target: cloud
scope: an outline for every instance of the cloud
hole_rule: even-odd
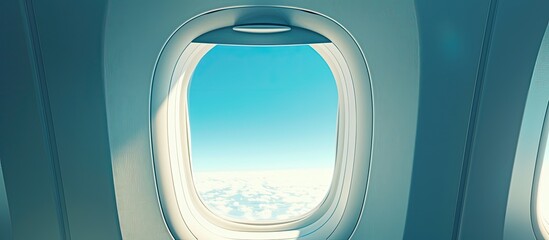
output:
[[[223,217],[242,220],[282,220],[297,217],[310,211],[321,203],[327,192],[331,182],[332,174],[331,169],[323,169],[321,170],[253,171],[245,172],[211,172],[195,173],[194,177],[196,188],[202,200],[209,209]]]

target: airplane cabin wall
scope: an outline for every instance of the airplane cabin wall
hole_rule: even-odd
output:
[[[2,52],[2,78],[0,102],[2,111],[0,129],[0,151],[12,228],[13,239],[120,239],[120,233],[114,192],[110,154],[107,131],[103,79],[103,35],[106,1],[54,1],[11,0],[2,2],[1,12],[2,20]]]
[[[421,76],[416,144],[414,155],[414,166],[412,178],[405,236],[406,239],[451,239],[454,233],[456,208],[458,208],[461,173],[468,136],[468,131],[474,99],[474,94],[479,68],[479,61],[483,53],[483,43],[490,7],[490,0],[477,1],[416,1],[420,47],[420,72]]]
[[[4,239],[36,239],[44,238],[55,239],[60,238],[62,229],[58,213],[59,208],[55,183],[55,177],[52,170],[51,151],[44,121],[44,111],[42,89],[37,78],[37,72],[26,15],[25,6],[20,1],[0,1],[1,32],[0,55],[2,59],[0,75],[0,158],[3,176],[2,197],[8,201],[1,205],[2,213],[3,225],[0,229],[0,236]]]
[[[421,77],[419,113],[413,175],[405,237],[409,239],[503,239],[507,196],[523,110],[536,57],[549,15],[549,1],[514,1],[510,0],[474,1],[418,1],[416,3],[421,54]]]
[[[459,225],[459,239],[517,239],[504,235],[508,227],[512,228],[516,226],[506,226],[505,222],[510,216],[506,215],[509,195],[509,191],[521,125],[529,88],[540,47],[547,25],[549,17],[549,1],[522,1],[498,0],[495,9],[495,21],[492,28],[483,75],[483,82],[479,89],[480,95],[477,105],[476,127],[472,133],[470,159],[463,202],[462,216]],[[519,239],[535,239],[530,228],[530,234],[519,235]],[[531,186],[522,186],[527,189]]]
[[[536,58],[549,17],[549,1],[469,0],[464,1],[386,0],[357,1],[272,0],[268,4],[301,7],[322,13],[333,18],[347,28],[362,48],[371,74],[374,105],[374,140],[368,193],[361,218],[352,239],[500,239],[504,238],[508,194],[522,116]],[[9,219],[0,228],[0,239],[9,236],[18,239],[171,239],[159,208],[154,180],[149,131],[149,100],[152,74],[158,54],[171,33],[189,18],[215,8],[258,3],[252,0],[192,1],[163,0],[138,2],[130,0],[86,0],[77,2],[65,0],[9,0],[0,2],[2,21],[0,51],[4,60],[0,65],[0,157],[5,189],[0,188],[0,219]],[[520,235],[525,239],[535,239],[530,235]],[[2,195],[8,200],[2,205]]]

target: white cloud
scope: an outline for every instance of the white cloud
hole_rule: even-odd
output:
[[[331,182],[332,174],[331,170],[291,170],[281,171],[220,172],[195,173],[194,178],[197,190],[204,203],[213,211],[225,217],[250,220],[280,220],[292,218],[306,213],[318,206],[325,196]]]

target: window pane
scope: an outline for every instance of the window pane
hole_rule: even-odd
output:
[[[203,57],[194,71],[188,91],[188,104],[191,140],[191,155],[193,175],[197,192],[204,203],[211,211],[223,217],[240,220],[282,220],[297,217],[310,211],[321,203],[328,191],[335,161],[338,100],[336,83],[328,66],[321,56],[309,46],[276,46],[272,47],[242,46],[215,46]]]

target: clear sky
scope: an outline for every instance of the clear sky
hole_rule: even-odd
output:
[[[201,60],[194,71],[189,88],[189,114],[191,137],[191,155],[193,171],[224,171],[311,168],[332,168],[335,162],[335,152],[338,99],[335,81],[328,66],[317,52],[308,45],[298,46],[247,47],[241,46],[222,46],[218,45],[209,51]]]

